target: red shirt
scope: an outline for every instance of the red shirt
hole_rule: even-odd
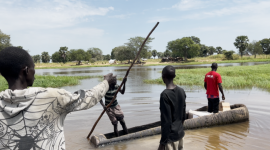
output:
[[[212,71],[208,72],[205,76],[204,82],[208,83],[207,84],[207,89],[206,94],[208,95],[219,96],[219,92],[218,89],[219,91],[218,83],[222,83],[222,80],[220,74],[214,71]]]

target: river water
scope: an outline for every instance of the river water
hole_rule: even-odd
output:
[[[249,110],[250,116],[250,120],[246,122],[200,129],[191,130],[185,131],[184,144],[185,149],[197,150],[200,149],[235,149],[260,150],[270,149],[270,101],[270,93],[262,89],[252,88],[228,90],[224,86],[226,101],[232,104],[245,104]],[[159,99],[160,93],[164,90],[165,86],[161,85],[144,84],[143,79],[155,79],[161,76],[160,72],[164,66],[134,66],[130,72],[127,82],[126,92],[124,95],[118,94],[118,101],[124,113],[126,123],[128,128],[154,122],[160,120],[159,103]],[[86,137],[94,123],[102,111],[102,105],[99,104],[87,110],[75,112],[68,115],[65,121],[65,129],[66,147],[68,150],[87,149],[97,149],[87,142]],[[119,77],[124,77],[128,67],[95,67],[91,68],[80,68],[58,69],[37,69],[35,73],[42,75],[104,75],[111,72],[115,74]],[[160,135],[124,142],[97,148],[103,150],[107,149],[116,150],[157,150],[159,143]],[[205,90],[201,88],[191,88],[187,86],[180,86],[186,90],[187,97],[186,101],[187,105],[187,112],[190,108],[193,110],[203,106],[207,105],[207,100]],[[113,127],[107,115],[105,113],[93,133],[93,134],[113,132]],[[73,92],[79,89],[89,89],[101,82],[96,78],[90,79],[82,80],[80,85],[74,86],[61,87],[69,91]],[[190,65],[174,66],[178,69],[207,68],[211,69],[208,63],[203,65]],[[256,65],[265,64],[262,62],[252,63],[233,63],[219,64],[220,67],[246,65]],[[122,129],[119,123],[119,130]]]

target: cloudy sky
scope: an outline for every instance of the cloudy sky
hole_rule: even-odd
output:
[[[99,47],[103,52],[103,54],[109,54],[114,47],[122,45],[131,37],[137,36],[141,36],[145,37],[158,20],[160,24],[156,30],[152,35],[155,39],[151,44],[152,48],[162,52],[165,51],[167,43],[172,40],[188,36],[196,36],[201,39],[201,43],[210,46],[220,46],[224,49],[237,51],[233,44],[236,37],[240,35],[247,35],[250,41],[255,40],[260,40],[264,38],[270,38],[270,0],[45,0],[0,0],[0,30],[5,33],[11,36],[11,43],[15,46],[23,46],[24,49],[29,50],[31,55],[41,54],[44,51],[48,51],[50,55],[56,51],[62,46],[66,46],[70,49],[76,49],[81,48],[86,50],[91,47]]]

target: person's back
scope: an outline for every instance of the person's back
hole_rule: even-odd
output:
[[[159,150],[177,150],[175,149],[182,150],[183,148],[183,139],[184,135],[183,124],[185,119],[186,113],[186,101],[185,103],[186,96],[185,91],[181,88],[177,86],[173,83],[173,78],[175,78],[175,70],[173,66],[167,66],[163,68],[162,75],[163,82],[166,84],[166,89],[161,93],[160,97],[160,101],[161,123],[161,138],[159,148]]]
[[[160,100],[160,108],[162,112],[161,115],[161,126],[168,128],[172,127],[170,133],[166,133],[164,134],[168,134],[168,139],[172,141],[167,141],[169,142],[173,142],[178,140],[184,137],[183,122],[185,119],[186,112],[185,111],[185,101],[186,97],[185,93],[183,89],[177,86],[173,89],[165,89],[161,94],[161,95],[162,100]],[[162,136],[161,141],[166,141],[166,136]]]
[[[207,87],[207,92],[206,94],[208,95],[219,96],[219,90],[218,92],[219,86],[218,88],[218,83],[219,83],[223,82],[221,81],[221,77],[220,74],[214,71],[212,71],[208,72],[205,76],[205,82],[206,82],[208,86]]]
[[[222,100],[225,100],[225,97],[223,92],[223,88],[221,84],[222,84],[222,79],[219,73],[216,72],[218,67],[217,63],[213,63],[211,67],[213,69],[205,75],[204,83],[204,87],[205,87],[208,100],[208,112],[213,113],[218,113],[219,111],[219,89],[222,94]]]
[[[109,80],[111,80],[112,74],[108,74],[111,76],[90,90],[80,90],[72,94],[64,89],[48,88],[34,87],[26,88],[33,85],[35,72],[33,60],[29,54],[24,50],[13,47],[4,49],[0,53],[0,71],[2,75],[7,81],[10,87],[4,91],[0,92],[0,149],[14,149],[25,150],[36,149],[57,150],[61,150],[65,149],[64,127],[64,120],[67,114],[71,112],[90,108],[99,102],[108,90],[109,86]]]

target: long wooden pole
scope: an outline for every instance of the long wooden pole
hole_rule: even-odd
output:
[[[89,139],[89,138],[94,130],[97,124],[107,109],[108,108],[109,108],[112,103],[113,103],[116,98],[117,95],[121,88],[124,83],[123,80],[114,96],[112,100],[106,107],[106,109],[104,109],[95,123],[87,137],[88,141]],[[142,44],[135,58],[127,71],[125,77],[122,79],[127,78],[128,75],[130,70],[135,62],[137,60],[140,53],[147,40],[158,25],[160,23],[158,22],[157,22],[153,29],[150,32]]]

